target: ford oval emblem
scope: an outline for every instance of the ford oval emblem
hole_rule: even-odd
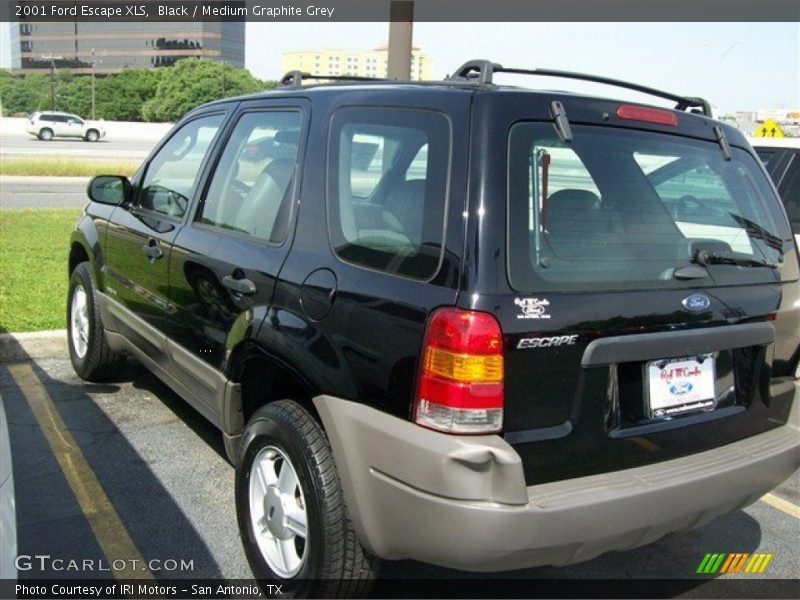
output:
[[[670,394],[678,396],[688,394],[693,389],[693,385],[689,382],[685,381],[681,381],[674,384],[669,388]]]
[[[711,302],[709,298],[702,294],[693,294],[683,299],[682,302],[683,307],[690,311],[697,312],[705,310],[710,306]]]

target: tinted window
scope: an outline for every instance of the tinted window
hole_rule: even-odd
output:
[[[371,268],[426,280],[436,272],[442,252],[450,146],[449,121],[441,114],[421,110],[399,109],[391,110],[346,108],[336,112],[331,127],[329,166],[329,221],[331,241],[337,254],[345,260]]]
[[[185,212],[199,173],[200,167],[223,120],[223,115],[217,114],[192,120],[181,127],[158,152],[149,165],[143,181],[139,204],[144,208],[175,217],[181,217]]]
[[[786,209],[793,232],[797,235],[800,235],[800,153],[794,155],[794,157],[787,172],[784,177],[784,181],[781,186],[780,192],[784,201]]]
[[[775,157],[776,153],[775,150],[759,148],[755,148],[755,150],[761,160],[765,166],[769,164],[771,160]]]
[[[572,290],[686,286],[686,282],[673,278],[675,270],[692,264],[694,256],[700,249],[754,260],[779,261],[784,242],[789,236],[768,183],[752,156],[734,147],[734,160],[726,161],[716,144],[660,134],[577,125],[573,142],[568,146],[559,140],[551,124],[522,123],[512,127],[509,155],[509,273],[515,288],[524,290],[555,289]],[[776,279],[772,269],[745,269],[730,265],[708,265],[709,282],[722,285]]]
[[[291,200],[301,121],[301,115],[296,112],[253,112],[242,116],[228,141],[205,198],[201,211],[200,222],[273,242],[281,242],[284,238],[290,215]]]

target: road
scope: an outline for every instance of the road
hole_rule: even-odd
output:
[[[41,141],[28,134],[10,133],[3,136],[0,145],[0,157],[67,156],[74,158],[89,159],[144,159],[159,139],[120,139],[106,138],[94,143],[70,139],[56,139],[46,142]]]
[[[51,208],[79,208],[84,206],[88,201],[86,189],[89,177],[34,177],[0,176],[0,209]]]
[[[60,356],[0,364],[0,389],[8,415],[17,498],[19,554],[78,560],[109,561],[120,548],[108,537],[129,538],[131,552],[143,558],[159,581],[190,577],[247,580],[251,575],[239,541],[233,497],[234,471],[225,458],[220,433],[144,368],[132,363],[118,380],[107,384],[89,384],[76,378],[67,359]],[[587,579],[596,593],[601,580],[644,580],[639,596],[648,597],[674,580],[669,596],[712,597],[719,584],[782,586],[768,591],[767,596],[790,596],[798,589],[773,578],[797,578],[800,571],[800,492],[800,475],[796,474],[765,499],[695,530],[673,535],[639,549],[606,554],[589,562],[562,568],[545,567],[492,575],[468,574],[408,561],[385,563],[375,596],[426,595],[426,588],[402,588],[419,580],[457,587],[455,595],[472,594],[463,582],[486,595],[504,597],[512,584],[539,595],[546,580]],[[774,554],[765,575],[695,575],[696,569],[707,552],[762,552]],[[19,578],[82,576],[57,570],[51,563],[33,563]],[[724,590],[723,596],[759,596],[768,588],[736,587]],[[76,477],[88,482],[91,495],[73,481]],[[517,579],[537,580],[541,583],[522,584]],[[157,569],[160,565],[177,566],[172,570]]]

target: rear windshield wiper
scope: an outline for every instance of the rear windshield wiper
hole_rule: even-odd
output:
[[[709,251],[704,249],[698,249],[692,257],[691,262],[704,266],[714,264],[721,264],[748,267],[765,267],[775,269],[780,266],[782,259],[777,262],[768,261],[768,260]]]

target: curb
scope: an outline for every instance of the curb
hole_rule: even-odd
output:
[[[67,339],[66,329],[44,331],[12,333],[6,333],[0,334],[0,362],[48,358],[64,358],[68,356]]]

